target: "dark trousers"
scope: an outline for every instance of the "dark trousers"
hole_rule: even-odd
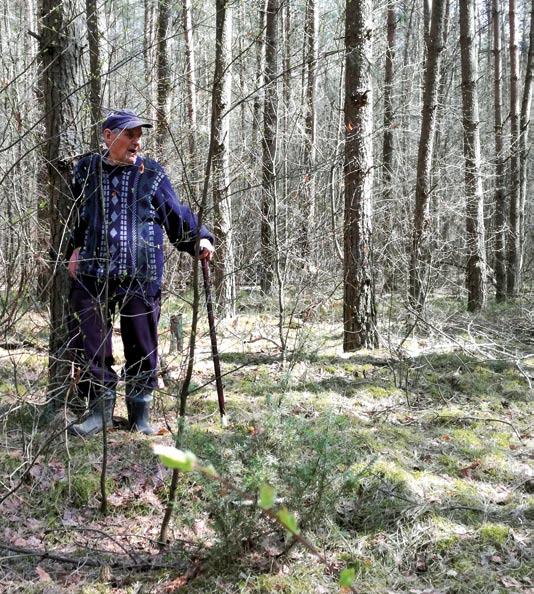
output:
[[[112,367],[114,360],[112,352],[112,330],[114,314],[118,311],[120,318],[120,325],[126,363],[124,371],[127,388],[127,395],[133,397],[137,394],[149,393],[157,386],[158,346],[157,328],[160,314],[160,297],[144,295],[141,291],[130,292],[118,283],[109,282],[107,287],[102,284],[90,283],[77,280],[73,285],[70,296],[71,313],[69,346],[76,366],[80,368],[79,392],[82,397],[90,397],[94,386],[102,386],[107,389],[115,390],[119,377]]]

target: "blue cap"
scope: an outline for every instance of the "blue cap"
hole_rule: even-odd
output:
[[[116,110],[109,113],[102,125],[102,130],[108,129],[112,130],[119,129],[130,129],[140,127],[153,128],[152,124],[142,119],[133,111],[124,109],[125,110]]]

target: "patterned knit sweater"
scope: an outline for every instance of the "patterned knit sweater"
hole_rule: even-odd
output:
[[[213,237],[204,226],[199,227],[197,218],[188,206],[179,201],[163,168],[155,161],[138,157],[134,166],[114,166],[107,164],[97,153],[81,157],[74,170],[73,191],[79,205],[69,251],[80,247],[78,274],[99,281],[107,279],[126,285],[138,285],[151,295],[160,290],[163,271],[163,228],[174,246],[193,255],[197,236],[213,241]]]

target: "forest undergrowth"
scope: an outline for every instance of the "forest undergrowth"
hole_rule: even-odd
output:
[[[383,304],[380,350],[342,353],[342,329],[336,307],[315,308],[290,321],[287,361],[281,366],[276,315],[250,301],[236,318],[220,323],[218,329],[230,426],[220,427],[206,326],[202,325],[183,446],[207,462],[248,497],[196,473],[181,475],[168,545],[157,545],[171,474],[151,451],[154,442],[172,446],[176,423],[175,407],[184,361],[180,352],[169,352],[168,318],[176,304],[166,302],[161,327],[164,380],[155,400],[155,423],[160,433],[152,439],[116,428],[109,431],[107,486],[109,513],[103,518],[99,512],[102,438],[66,438],[59,416],[46,426],[36,424],[45,389],[46,323],[37,313],[27,314],[0,352],[1,437],[0,592],[60,593],[221,592],[306,594],[339,591],[339,569],[354,568],[354,590],[363,593],[534,593],[532,537],[534,514],[530,413],[534,375],[534,328],[531,303],[495,307],[477,316],[468,315],[457,301],[444,297],[433,301],[420,319],[410,317],[400,304]],[[258,488],[266,483],[276,490],[277,502],[295,514],[301,532],[330,561],[328,570],[263,514],[257,505]],[[115,416],[127,416],[120,395]],[[418,322],[409,337],[406,329]]]

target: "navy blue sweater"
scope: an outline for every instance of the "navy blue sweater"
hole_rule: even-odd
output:
[[[163,168],[155,161],[138,157],[134,166],[114,166],[107,164],[97,153],[82,157],[74,169],[73,192],[80,206],[77,212],[76,223],[71,236],[69,256],[73,249],[80,248],[78,275],[100,281],[107,279],[117,282],[124,286],[137,286],[149,294],[156,294],[160,289],[164,266],[163,245],[163,228],[174,247],[193,255],[197,237],[209,239],[213,244],[213,237],[204,226],[199,227],[197,217],[188,206],[179,201]]]

